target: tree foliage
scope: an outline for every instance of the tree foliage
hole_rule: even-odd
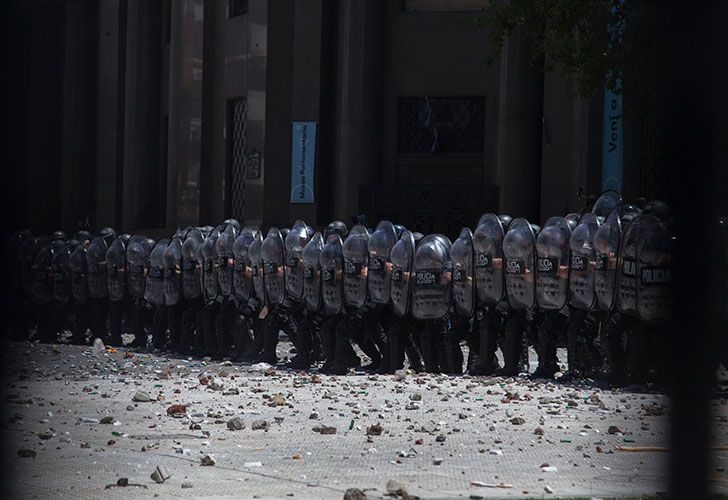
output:
[[[517,31],[529,44],[533,61],[547,71],[559,66],[572,93],[587,97],[598,95],[606,85],[613,90],[621,90],[637,98],[654,96],[660,84],[660,73],[666,61],[666,3],[661,0],[490,0],[488,8],[475,22],[488,29],[491,49],[486,61],[492,63],[502,49],[504,41]]]

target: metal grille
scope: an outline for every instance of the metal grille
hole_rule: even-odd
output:
[[[485,97],[475,97],[431,98],[427,96],[400,98],[399,103],[398,154],[417,153],[444,154],[453,153],[476,153],[480,154],[484,153],[485,121]]]
[[[244,219],[245,197],[246,142],[246,107],[245,99],[240,98],[228,100],[228,110],[230,138],[228,152],[229,178],[228,198],[230,205],[230,216],[242,222]]]
[[[666,195],[667,182],[669,175],[665,167],[668,163],[665,159],[664,153],[665,149],[665,132],[666,122],[663,113],[657,108],[651,107],[643,114],[641,130],[640,173],[640,195],[648,199],[665,199]]]

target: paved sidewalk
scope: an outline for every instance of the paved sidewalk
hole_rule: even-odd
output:
[[[514,379],[455,377],[426,375],[372,376],[359,374],[337,377],[277,370],[255,371],[250,366],[173,358],[121,350],[96,354],[91,348],[10,343],[3,345],[4,399],[1,430],[6,452],[1,455],[7,490],[16,498],[127,498],[132,497],[187,498],[342,498],[347,487],[361,488],[371,499],[385,495],[388,480],[401,481],[409,493],[423,498],[611,496],[653,495],[667,490],[666,453],[618,451],[618,446],[668,447],[669,404],[666,397]],[[149,476],[161,464],[172,476],[161,485]],[[239,416],[246,428],[230,431],[228,421]],[[174,404],[186,405],[185,414],[169,415],[167,410]],[[202,456],[213,454],[215,466],[200,465]],[[319,426],[335,427],[335,435],[313,431]],[[120,477],[140,486],[114,487]],[[728,407],[720,405],[719,410],[728,416]]]

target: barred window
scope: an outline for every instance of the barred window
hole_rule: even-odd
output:
[[[228,18],[231,18],[243,15],[248,11],[248,0],[228,0]]]
[[[404,97],[399,99],[398,136],[398,153],[402,154],[423,153],[438,154],[459,153],[480,154],[484,153],[485,121],[485,97]]]
[[[228,150],[228,192],[229,214],[240,221],[244,221],[245,193],[246,145],[246,135],[245,131],[246,121],[246,102],[244,97],[228,100],[228,129],[229,133]]]

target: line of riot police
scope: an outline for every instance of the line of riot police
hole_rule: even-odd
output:
[[[599,197],[589,213],[550,217],[542,227],[508,215],[484,214],[472,230],[464,227],[454,242],[442,234],[423,235],[385,220],[372,229],[361,223],[351,228],[336,220],[319,233],[299,219],[288,229],[271,228],[265,233],[229,218],[217,227],[189,227],[157,242],[142,235],[117,234],[107,227],[94,236],[82,231],[68,238],[61,231],[41,238],[26,231],[15,234],[7,246],[13,272],[10,329],[16,338],[55,342],[62,331],[71,330],[73,343],[86,343],[99,336],[110,346],[121,346],[123,333],[132,335],[132,347],[150,346],[183,354],[276,364],[280,331],[285,333],[297,350],[289,366],[297,370],[317,367],[323,373],[346,374],[351,368],[390,374],[407,364],[412,370],[436,373],[513,376],[529,372],[528,345],[535,347],[539,364],[532,377],[554,378],[560,370],[556,347],[566,345],[568,369],[559,380],[587,377],[611,380],[614,384],[645,382],[662,374],[664,347],[661,332],[672,316],[672,256],[675,238],[670,212],[665,203],[654,201],[640,208],[624,203],[620,194],[609,190]],[[372,361],[362,368],[355,345]],[[467,361],[460,345],[468,343]],[[501,349],[503,366],[496,354]]]

